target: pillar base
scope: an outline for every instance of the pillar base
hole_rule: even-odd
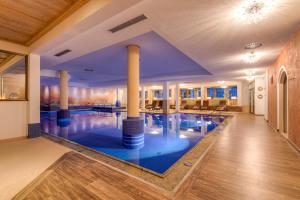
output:
[[[62,109],[58,111],[57,114],[57,124],[60,126],[64,127],[69,125],[71,121],[70,114],[70,112],[71,111]]]
[[[40,127],[40,123],[36,123],[32,124],[28,124],[28,138],[32,138],[39,137],[41,134]]]
[[[57,119],[71,118],[70,117],[70,111],[65,109],[60,109],[57,113]]]
[[[117,108],[121,107],[121,101],[119,100],[117,100],[115,104],[115,105]]]
[[[123,121],[123,146],[125,146],[127,148],[134,149],[138,149],[143,147],[144,145],[144,119],[138,117],[136,118],[130,118],[130,117],[124,120]]]

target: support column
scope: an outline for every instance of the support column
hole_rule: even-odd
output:
[[[240,82],[238,83],[237,84],[237,104],[238,106],[242,106],[242,91],[241,82]]]
[[[128,148],[140,148],[144,146],[144,119],[140,117],[139,110],[139,67],[140,69],[139,62],[139,58],[140,54],[139,50],[139,46],[135,45],[129,45],[127,48],[128,70],[127,91],[127,119],[123,120],[123,145]]]
[[[170,109],[169,106],[170,108],[169,103],[169,82],[164,82],[163,87],[163,112],[164,114],[168,114]]]
[[[179,112],[180,110],[180,97],[179,99],[180,95],[180,88],[179,83],[176,83],[175,94],[175,106],[176,112]]]
[[[115,106],[117,107],[121,107],[120,95],[120,91],[119,90],[121,89],[117,88],[116,91],[116,101]]]
[[[205,100],[204,96],[205,98],[205,87],[203,86],[201,86],[201,99],[200,97],[201,101],[201,107],[203,104],[204,99]]]
[[[27,73],[28,77],[27,82],[27,86],[28,92],[27,90],[28,104],[28,138],[32,138],[40,136],[40,56],[35,54],[30,54],[28,57],[28,62]]]
[[[141,91],[141,109],[144,110],[145,108],[145,88],[146,87],[142,86]]]
[[[61,72],[60,70],[60,109],[57,114],[57,119],[60,120],[66,121],[70,120],[70,113],[68,107],[68,86],[69,76],[67,71],[62,70]]]

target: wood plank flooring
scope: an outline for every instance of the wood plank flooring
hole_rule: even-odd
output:
[[[181,192],[177,194],[177,199],[211,199],[273,199],[300,199],[300,160],[299,153],[294,150],[280,134],[272,130],[267,124],[262,117],[240,114],[233,118],[232,123],[228,125],[224,132],[219,138],[214,147],[200,164],[198,168],[200,170],[194,172],[193,178],[189,180],[188,187],[186,186]]]
[[[236,199],[240,200],[247,199],[300,199],[300,158],[299,153],[292,148],[283,137],[269,127],[263,118],[246,114],[237,114],[225,129],[223,134],[219,137],[217,142],[195,169],[195,170],[174,196],[166,195],[156,188],[154,188],[136,179],[114,170],[96,161],[92,160],[77,153],[73,152],[66,154],[61,158],[31,184],[18,194],[14,199],[107,199],[111,200],[134,199],[164,199],[193,200]]]

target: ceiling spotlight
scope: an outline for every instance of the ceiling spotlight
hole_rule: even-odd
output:
[[[258,58],[257,54],[256,54],[253,52],[251,52],[251,53],[244,56],[243,58],[246,63],[251,63],[249,64],[257,62],[259,58]]]
[[[261,47],[263,44],[259,42],[253,42],[249,43],[245,45],[245,49],[255,49]]]
[[[253,70],[246,70],[245,73],[247,76],[251,76],[255,75],[255,71]]]
[[[218,83],[222,85],[223,83],[224,85],[225,81],[218,81]]]
[[[275,0],[244,0],[243,4],[241,5],[237,11],[238,17],[244,21],[245,21],[250,24],[255,24],[264,19],[272,9],[274,5]]]

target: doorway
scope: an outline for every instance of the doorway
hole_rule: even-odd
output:
[[[278,126],[280,132],[285,135],[288,133],[288,84],[287,75],[285,71],[281,71],[278,81]]]
[[[249,94],[250,98],[250,107],[249,112],[252,114],[256,113],[255,112],[255,92],[254,88],[251,88],[250,91],[250,96]]]

